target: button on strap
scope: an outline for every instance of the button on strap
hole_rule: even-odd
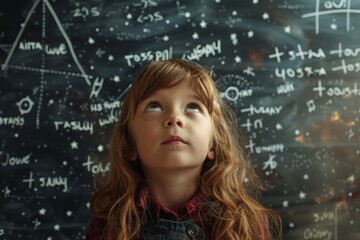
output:
[[[193,223],[189,223],[186,227],[186,232],[191,239],[203,239],[202,232],[199,226]]]

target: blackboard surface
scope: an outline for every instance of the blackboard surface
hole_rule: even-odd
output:
[[[184,1],[146,0],[126,1],[36,0],[30,1],[4,0],[0,4],[0,239],[83,239],[89,219],[89,199],[93,191],[92,178],[94,174],[106,172],[109,166],[100,160],[106,159],[108,139],[117,117],[123,96],[140,67],[154,59],[184,58],[195,61],[215,71],[219,89],[238,115],[238,123],[247,138],[247,148],[254,165],[268,188],[263,194],[263,203],[279,212],[283,220],[284,239],[320,239],[335,240],[360,239],[360,132],[359,128],[360,106],[360,1],[342,0],[304,0]]]

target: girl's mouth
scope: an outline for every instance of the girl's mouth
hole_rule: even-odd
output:
[[[174,136],[171,136],[165,140],[162,144],[179,144],[181,143],[186,144],[188,143],[181,138],[181,137],[173,135]]]

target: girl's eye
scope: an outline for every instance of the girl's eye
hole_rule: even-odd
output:
[[[160,104],[156,102],[150,102],[145,109],[145,111],[150,112],[158,111],[162,111],[162,108]]]
[[[193,112],[202,113],[201,108],[196,104],[190,104],[186,107],[185,111],[186,109],[186,112]]]

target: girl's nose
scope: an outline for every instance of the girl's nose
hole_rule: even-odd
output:
[[[167,118],[164,123],[165,127],[176,127],[174,126],[180,127],[184,127],[184,122],[181,116],[178,114],[174,112],[170,113],[167,117]]]

